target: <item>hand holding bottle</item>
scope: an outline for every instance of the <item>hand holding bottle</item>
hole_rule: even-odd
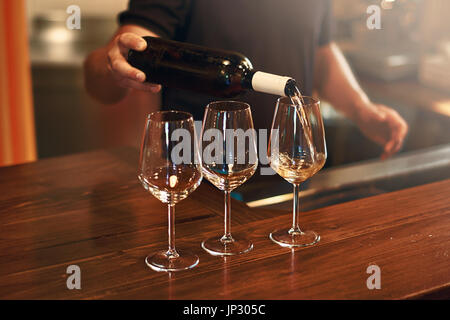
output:
[[[290,77],[277,75],[254,70],[250,60],[240,53],[221,49],[210,48],[183,42],[174,41],[146,35],[144,38],[121,39],[121,46],[126,47],[121,49],[121,62],[124,53],[128,52],[127,60],[132,69],[126,69],[121,65],[116,66],[120,75],[142,79],[143,77],[138,70],[143,72],[147,81],[152,81],[171,88],[187,90],[224,98],[236,97],[247,90],[252,90],[281,96],[288,95],[295,84],[295,80]],[[141,40],[147,41],[144,49],[139,45]],[[128,50],[132,45],[139,46],[139,50]]]
[[[119,86],[126,88],[130,88],[147,91],[155,93],[160,91],[161,85],[145,82],[146,78],[145,74],[141,71],[131,66],[126,60],[129,50],[144,51],[147,46],[147,42],[139,35],[129,32],[118,34],[108,46],[107,56],[108,60],[108,69],[112,76]]]

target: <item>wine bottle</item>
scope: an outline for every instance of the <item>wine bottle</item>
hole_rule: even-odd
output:
[[[252,90],[282,96],[293,96],[296,86],[295,80],[289,77],[281,76],[254,70],[249,59],[240,53],[204,47],[196,45],[146,36],[147,48],[143,51],[130,50],[128,56],[128,63],[146,74],[146,81],[169,87],[194,91],[225,98],[237,96],[247,90]]]

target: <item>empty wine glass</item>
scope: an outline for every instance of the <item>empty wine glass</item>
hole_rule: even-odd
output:
[[[241,235],[231,235],[231,203],[230,192],[249,179],[255,173],[258,163],[256,140],[256,133],[254,129],[250,106],[246,103],[231,101],[220,101],[211,103],[206,107],[201,135],[202,147],[202,164],[204,176],[219,189],[224,191],[225,197],[224,232],[222,236],[213,237],[202,242],[202,246],[209,254],[222,256],[239,254],[250,251],[253,247],[253,243]]]
[[[168,250],[161,251],[146,257],[145,261],[148,266],[157,271],[177,271],[192,268],[198,264],[199,258],[195,255],[186,251],[177,251],[175,247],[175,204],[184,199],[200,185],[202,179],[201,164],[199,153],[196,143],[193,118],[189,113],[176,111],[162,111],[152,113],[147,117],[141,149],[138,178],[146,190],[158,199],[168,205]]]
[[[294,186],[293,203],[293,218],[291,227],[273,231],[270,235],[271,240],[284,247],[299,247],[312,245],[320,241],[320,236],[313,231],[303,231],[299,226],[299,192],[300,184],[318,172],[324,165],[327,155],[323,123],[320,111],[320,102],[310,97],[303,97],[303,102],[301,106],[293,104],[292,100],[286,96],[278,99],[273,120],[268,153],[271,167],[282,177]]]

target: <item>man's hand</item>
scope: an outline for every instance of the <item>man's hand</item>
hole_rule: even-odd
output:
[[[145,79],[145,75],[142,71],[132,67],[127,61],[127,56],[130,49],[141,51],[146,49],[147,43],[142,37],[147,36],[157,37],[157,35],[150,30],[136,25],[124,25],[119,28],[114,36],[106,46],[99,48],[88,55],[84,63],[84,77],[86,89],[91,96],[103,104],[112,104],[117,103],[127,96],[131,88],[142,90],[152,93],[160,92],[161,86],[156,84],[144,83]]]
[[[142,51],[146,49],[147,45],[146,41],[138,35],[130,32],[126,32],[118,35],[109,43],[107,50],[108,63],[107,67],[113,77],[119,86],[126,88],[132,88],[140,90],[149,91],[155,93],[160,91],[161,86],[157,84],[145,83],[145,74],[141,71],[131,66],[127,61],[127,56],[130,49],[138,51]]]
[[[402,146],[408,131],[408,125],[400,115],[394,110],[386,106],[378,104],[370,104],[361,110],[356,123],[363,134],[374,142],[383,147],[382,159],[386,159],[399,151]]]
[[[318,49],[316,53],[315,72],[315,87],[318,91],[320,96],[331,103],[334,107],[358,125],[363,134],[373,141],[382,146],[384,150],[381,156],[384,159],[399,151],[402,145],[408,130],[408,126],[401,116],[394,110],[386,106],[371,103],[368,97],[360,87],[342,53],[335,43],[331,43]]]

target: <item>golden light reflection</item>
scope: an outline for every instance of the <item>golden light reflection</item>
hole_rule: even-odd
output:
[[[450,100],[444,100],[446,101],[441,101],[434,103],[434,105],[432,107],[433,110],[438,113],[446,116],[450,117]]]
[[[290,193],[288,194],[284,194],[271,197],[253,201],[245,203],[250,207],[252,208],[254,207],[258,207],[272,205],[290,201],[293,199],[293,195],[294,194]],[[317,191],[315,190],[317,189],[310,189],[302,191],[301,191],[299,196],[302,197],[312,194]]]
[[[177,186],[178,180],[178,179],[176,175],[172,175],[171,177],[170,175],[169,182],[170,188],[175,188],[176,184]]]
[[[70,43],[73,39],[73,32],[64,27],[60,27],[56,28],[53,28],[46,31],[42,36],[43,40],[49,43]]]

